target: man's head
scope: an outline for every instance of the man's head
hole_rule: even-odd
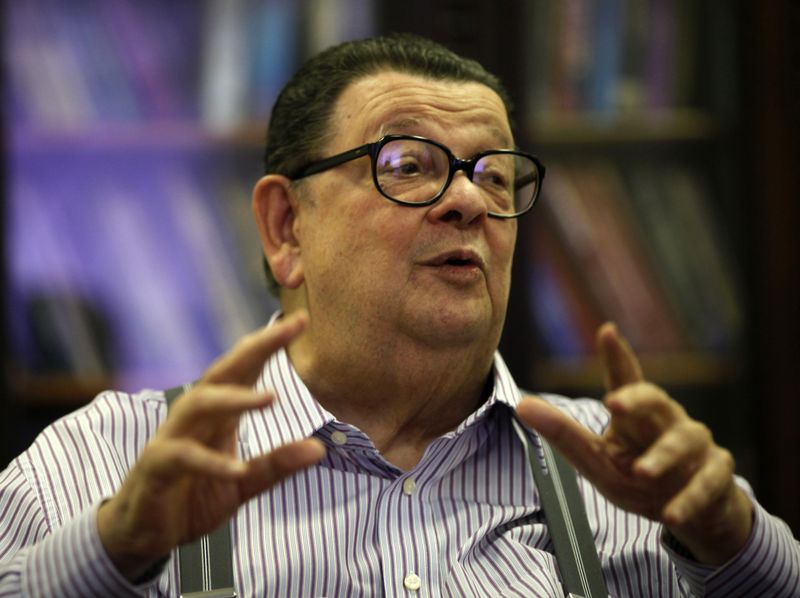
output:
[[[382,70],[392,70],[441,80],[477,82],[491,88],[503,101],[508,114],[511,110],[511,101],[500,81],[475,61],[461,57],[444,47],[427,39],[408,34],[397,34],[388,36],[348,42],[331,47],[308,60],[295,74],[281,92],[272,110],[264,156],[264,174],[279,174],[289,176],[303,166],[321,157],[325,143],[333,133],[331,118],[336,102],[346,87],[358,79]],[[277,295],[279,287],[265,259],[265,271],[271,292]]]
[[[410,341],[418,347],[463,347],[486,368],[499,338],[507,303],[517,221],[490,216],[498,210],[493,192],[473,170],[451,170],[450,185],[434,203],[410,207],[392,202],[381,193],[374,169],[375,159],[365,155],[298,180],[292,180],[310,163],[364,146],[391,134],[424,137],[449,148],[452,164],[471,164],[470,158],[514,147],[505,94],[495,79],[474,62],[466,61],[433,43],[415,38],[400,37],[357,42],[334,48],[304,67],[281,95],[273,112],[266,158],[267,172],[254,189],[254,209],[267,259],[280,288],[284,310],[308,309],[316,348],[334,346],[338,352],[357,350],[352,343],[391,353],[393,344]],[[394,167],[413,185],[424,158],[404,153]],[[490,184],[507,189],[499,175]]]

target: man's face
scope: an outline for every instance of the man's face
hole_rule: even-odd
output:
[[[364,157],[303,180],[295,227],[300,243],[307,306],[314,321],[342,334],[378,333],[391,342],[394,333],[404,335],[432,346],[482,342],[492,349],[498,342],[508,298],[512,257],[516,234],[516,221],[489,218],[484,193],[459,171],[442,198],[428,207],[405,207],[385,199],[373,186],[369,157]],[[457,157],[468,158],[485,149],[514,147],[505,107],[497,94],[482,84],[432,80],[418,76],[388,71],[361,78],[346,88],[335,107],[332,133],[321,155],[325,157],[374,141],[389,133],[424,136],[447,145]]]

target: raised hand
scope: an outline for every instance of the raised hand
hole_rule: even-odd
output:
[[[318,462],[324,454],[323,444],[312,439],[285,445],[268,454],[244,462],[236,457],[236,442],[239,417],[243,412],[268,406],[275,399],[269,394],[257,394],[251,389],[267,358],[302,332],[308,324],[308,315],[303,312],[285,318],[272,326],[246,336],[227,354],[214,363],[195,387],[177,400],[168,417],[148,444],[116,495],[102,505],[98,512],[98,528],[101,540],[112,561],[128,579],[134,580],[176,547],[212,531],[233,514],[241,504],[298,470]]]
[[[544,436],[606,497],[621,508],[663,523],[682,544],[702,563],[722,564],[737,553],[747,540],[752,528],[752,502],[733,480],[734,460],[728,451],[716,445],[707,427],[689,417],[684,409],[662,389],[645,381],[637,357],[612,324],[606,324],[598,330],[597,342],[604,368],[607,391],[604,402],[611,415],[610,424],[603,435],[597,436],[555,406],[535,397],[524,398],[517,409],[521,420]]]

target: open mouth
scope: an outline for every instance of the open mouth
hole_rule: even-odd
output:
[[[436,268],[443,272],[447,271],[453,274],[458,272],[463,273],[470,273],[470,276],[474,276],[476,272],[483,271],[484,265],[480,255],[471,250],[465,249],[463,250],[457,250],[443,253],[426,262],[426,265]]]
[[[445,260],[444,265],[457,266],[474,266],[478,265],[472,260],[467,258],[460,258],[452,257]]]

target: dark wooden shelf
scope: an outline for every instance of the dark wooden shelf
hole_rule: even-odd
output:
[[[648,380],[665,387],[691,386],[696,387],[723,385],[735,378],[737,370],[734,360],[705,353],[681,352],[682,353],[650,354],[638,356],[645,374]],[[580,392],[596,392],[603,389],[603,370],[597,357],[578,358],[564,359],[543,359],[534,366],[534,379],[538,388],[545,389],[568,389]]]
[[[52,374],[36,375],[25,373],[11,377],[10,387],[11,401],[28,406],[44,406],[77,407],[85,404],[102,391],[115,387],[115,379],[109,376],[84,376],[78,377],[68,374]]]
[[[717,139],[721,129],[720,125],[710,114],[700,110],[678,109],[658,112],[647,111],[624,113],[613,115],[588,112],[568,113],[549,113],[536,116],[527,123],[526,132],[529,139],[535,146],[564,147],[580,145],[597,146],[636,144],[659,144],[681,142],[703,142]]]
[[[33,153],[65,149],[72,151],[91,150],[112,151],[127,151],[133,149],[166,149],[185,150],[195,148],[210,151],[217,149],[259,149],[264,144],[266,133],[266,122],[255,121],[243,123],[232,129],[216,131],[193,121],[168,121],[162,122],[99,124],[83,127],[44,128],[38,127],[12,127],[9,131],[9,144],[14,150]]]

